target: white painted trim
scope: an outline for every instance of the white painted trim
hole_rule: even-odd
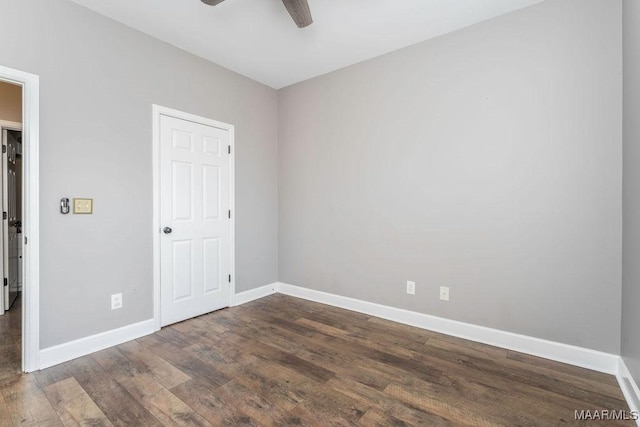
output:
[[[154,328],[156,331],[161,329],[161,320],[160,316],[161,310],[161,292],[160,294],[161,285],[160,276],[161,278],[160,231],[161,227],[160,220],[161,205],[160,190],[160,112],[158,106],[152,105],[152,120],[153,124],[152,135],[152,166],[153,188],[152,232],[153,240],[153,310]]]
[[[40,315],[39,306],[39,76],[9,68],[0,66],[0,80],[22,86],[23,94],[22,128],[23,134],[23,234],[28,240],[28,244],[24,246],[23,255],[24,288],[22,301],[23,329],[22,367],[24,372],[31,372],[39,369],[39,319]]]
[[[275,283],[263,286],[239,293],[234,295],[234,298],[231,306],[237,306],[248,303],[252,301],[257,300],[270,295],[277,293],[279,288],[279,283]]]
[[[160,188],[160,117],[163,115],[193,122],[225,130],[229,132],[229,143],[231,147],[230,162],[230,179],[229,208],[232,213],[230,221],[230,262],[231,276],[229,306],[233,306],[235,294],[236,273],[235,268],[235,219],[236,215],[235,198],[235,129],[233,125],[173,109],[153,104],[152,108],[153,136],[152,158],[153,172],[153,214],[152,218],[153,228],[153,274],[154,296],[154,314],[155,330],[159,330],[161,326],[161,299],[160,240],[161,227],[160,220],[160,199],[161,195]]]
[[[40,369],[44,369],[89,354],[151,334],[155,332],[155,327],[154,318],[144,321],[129,325],[116,329],[100,333],[62,344],[44,349],[40,351]]]
[[[620,358],[616,377],[626,400],[630,408],[632,414],[636,414],[639,417],[636,421],[637,425],[640,427],[640,388],[633,378],[624,361],[623,358]]]
[[[281,283],[279,287],[279,292],[288,295],[358,312],[433,331],[482,343],[553,360],[611,374],[617,373],[619,356],[594,350],[503,331],[415,312],[314,290]]]
[[[236,271],[235,248],[235,232],[236,216],[235,191],[235,155],[236,151],[235,144],[235,126],[217,122],[218,126],[223,125],[225,130],[226,128],[229,133],[229,143],[231,150],[229,164],[229,184],[230,188],[229,199],[229,208],[231,211],[230,226],[230,269],[231,273],[230,296],[229,306],[233,306],[234,298],[236,287]]]
[[[154,333],[158,330],[155,318],[144,321],[112,330],[100,333],[62,344],[44,349],[40,351],[40,369],[44,369],[74,359]],[[274,283],[233,295],[233,306],[238,306],[267,296],[276,293],[279,287],[279,283]]]
[[[22,123],[20,122],[14,122],[10,121],[0,120],[0,128],[4,128],[6,129],[13,130],[22,131]]]

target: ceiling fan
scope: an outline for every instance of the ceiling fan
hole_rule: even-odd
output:
[[[287,10],[294,21],[299,28],[303,28],[311,25],[313,21],[307,0],[282,0]],[[202,0],[203,3],[213,6],[218,5],[225,0]]]

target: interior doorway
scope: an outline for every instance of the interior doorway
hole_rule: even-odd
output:
[[[22,187],[22,86],[0,81],[0,140],[1,144],[0,179],[1,218],[0,235],[0,280],[2,284],[0,299],[0,380],[22,372],[22,306],[21,302],[22,270],[21,266],[22,238],[22,202],[23,198]]]
[[[0,236],[2,252],[0,256],[0,278],[2,282],[0,296],[0,377],[25,372],[32,372],[39,369],[39,161],[39,76],[0,65],[0,84],[10,92],[0,91],[0,136],[7,152],[3,154],[0,175],[2,200]],[[16,109],[10,100],[20,98],[20,106]]]

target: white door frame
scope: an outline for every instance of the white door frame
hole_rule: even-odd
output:
[[[27,242],[23,247],[23,287],[22,310],[23,317],[22,332],[22,368],[24,372],[31,372],[39,369],[39,220],[39,76],[6,67],[0,66],[0,80],[21,86],[22,90],[23,168],[23,235]]]
[[[160,163],[160,122],[161,116],[167,116],[221,129],[228,131],[229,135],[229,144],[231,148],[230,158],[229,181],[230,188],[229,197],[229,204],[231,212],[230,227],[230,265],[231,277],[229,306],[231,306],[235,295],[235,195],[235,129],[233,125],[221,122],[173,109],[153,104],[152,108],[153,120],[153,148],[152,152],[153,174],[153,269],[154,303],[153,309],[155,330],[160,330],[161,326],[161,258],[160,254],[161,234],[161,225],[160,220],[161,216]]]

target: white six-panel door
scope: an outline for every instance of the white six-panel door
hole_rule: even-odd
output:
[[[231,264],[230,251],[230,174],[229,131],[222,129],[164,115],[160,116],[160,198],[161,322],[162,326],[174,323],[225,307],[229,305]]]

